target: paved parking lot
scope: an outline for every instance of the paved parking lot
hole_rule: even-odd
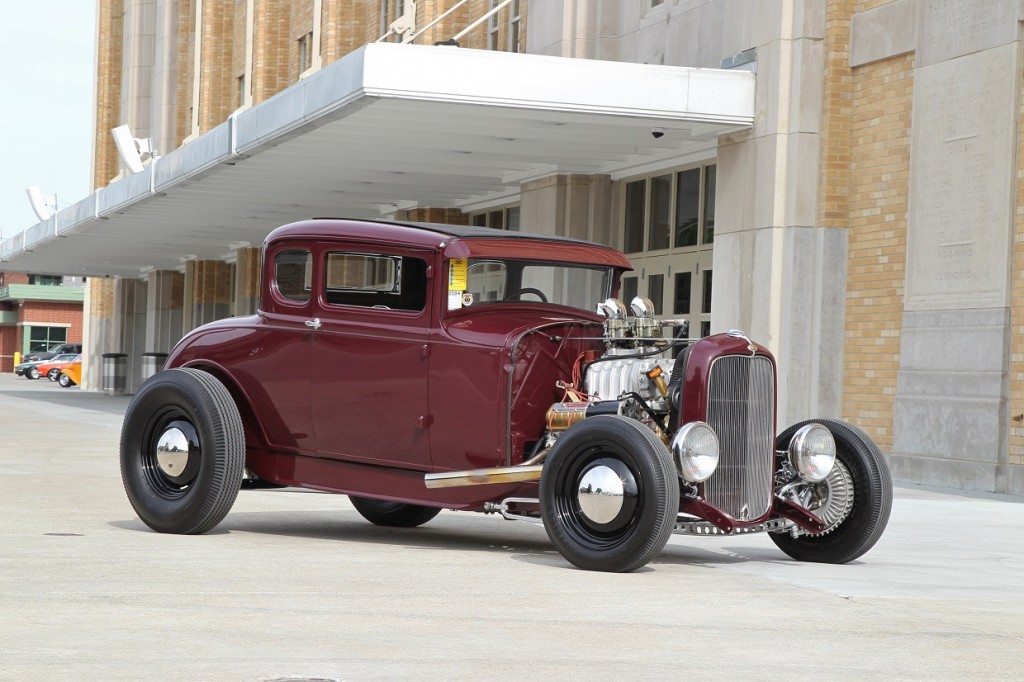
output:
[[[426,527],[410,530],[382,530],[363,521],[342,496],[294,490],[243,491],[224,523],[208,535],[184,537],[151,533],[134,515],[120,484],[117,456],[120,421],[128,401],[3,374],[0,385],[0,680],[217,680],[374,679],[480,680],[561,679],[601,680],[699,678],[739,680],[824,679],[1019,680],[1024,671],[1024,499],[899,487],[888,532],[870,553],[848,566],[805,565],[787,559],[766,537],[673,538],[662,555],[643,570],[622,576],[575,571],[554,551],[541,527],[468,513],[444,512]]]

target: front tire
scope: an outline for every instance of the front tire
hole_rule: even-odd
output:
[[[883,533],[890,515],[893,495],[891,476],[882,454],[870,437],[854,426],[836,420],[813,420],[792,425],[777,437],[776,450],[785,450],[797,430],[806,424],[818,422],[830,430],[836,443],[836,463],[828,477],[819,484],[807,484],[807,493],[815,502],[811,511],[823,519],[829,526],[820,534],[801,534],[794,538],[789,532],[770,534],[771,539],[786,554],[799,561],[839,564],[853,561],[871,549]]]
[[[673,530],[679,507],[679,482],[668,451],[652,431],[637,421],[619,416],[595,416],[578,423],[560,436],[545,462],[540,483],[540,505],[545,528],[551,541],[566,560],[581,569],[611,572],[629,572],[642,567],[662,550]]]
[[[25,377],[30,380],[36,380],[41,376],[37,367],[33,367],[28,369],[25,373]]]
[[[121,437],[121,474],[127,496],[140,519],[156,532],[198,534],[214,528],[229,511],[239,492],[245,460],[245,442],[243,426],[237,407],[225,386],[207,372],[184,368],[163,371],[148,379],[134,396],[127,410]]]
[[[355,510],[365,519],[376,525],[391,527],[411,528],[420,526],[430,521],[440,513],[442,509],[354,496],[348,496]]]
[[[71,386],[75,385],[75,382],[67,375],[61,372],[57,379],[57,383],[63,388],[67,388]]]

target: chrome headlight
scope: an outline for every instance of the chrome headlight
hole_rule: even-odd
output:
[[[832,469],[836,456],[836,447],[834,439],[830,431],[824,426],[820,424],[808,424],[798,430],[790,442],[788,450],[789,460],[802,479],[809,482],[819,482],[826,478]]]
[[[718,465],[719,457],[719,441],[715,432],[707,423],[697,421],[686,424],[678,430],[671,442],[671,449],[678,473],[686,482],[697,483],[704,481],[712,475]]]

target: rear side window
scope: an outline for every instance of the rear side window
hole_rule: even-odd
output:
[[[378,254],[332,252],[327,254],[325,273],[325,301],[330,304],[413,311],[421,311],[425,307],[426,295],[426,261],[419,258]]]
[[[312,262],[311,252],[305,250],[293,249],[280,252],[275,258],[275,279],[277,288],[282,296],[293,301],[304,302],[309,300],[311,284]]]

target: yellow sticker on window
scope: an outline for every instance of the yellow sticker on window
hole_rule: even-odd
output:
[[[449,266],[449,291],[463,291],[467,289],[467,281],[468,259],[463,258],[461,259],[451,259]]]

